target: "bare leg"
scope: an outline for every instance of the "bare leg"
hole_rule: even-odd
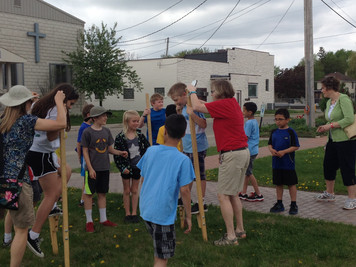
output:
[[[283,196],[283,185],[278,185],[277,184],[276,189],[277,200],[282,200]]]
[[[326,184],[326,191],[331,194],[334,194],[334,190],[335,180],[325,180]]]
[[[356,185],[350,185],[352,186],[347,186],[348,193],[348,197],[351,199],[356,199]]]
[[[36,215],[36,219],[34,224],[31,230],[36,233],[40,233],[43,225],[47,219],[49,214],[52,209],[54,204],[58,199],[61,193],[61,178],[55,173],[50,173],[40,178],[39,181],[44,193],[44,197],[37,211]]]
[[[15,228],[15,234],[11,247],[11,256],[10,267],[16,267],[20,266],[26,249],[27,240],[28,232],[28,228],[17,228],[15,225],[14,230]]]
[[[154,262],[154,267],[166,267],[167,265],[168,259],[162,259],[155,257]]]
[[[99,209],[104,208],[106,208],[106,194],[104,193],[98,193],[98,207]]]
[[[231,240],[236,238],[233,220],[233,216],[234,214],[232,205],[230,199],[230,195],[218,194],[218,200],[219,198],[221,212],[226,226],[228,240],[229,239]]]
[[[201,180],[202,195],[203,198],[205,198],[206,186],[206,180]]]
[[[137,215],[138,197],[138,188],[140,180],[138,180],[132,179],[132,183],[130,191],[131,191],[131,195],[132,209],[132,215]]]
[[[236,218],[236,229],[235,229],[237,233],[243,232],[244,230],[243,222],[242,205],[240,198],[237,196],[230,196],[230,199],[232,206],[235,218]]]
[[[11,233],[12,231],[12,227],[13,225],[11,216],[9,212],[7,211],[5,218],[4,227],[4,233]]]
[[[261,194],[260,190],[259,189],[257,181],[254,175],[252,174],[248,176],[249,180],[250,181],[252,186],[253,186],[254,190],[256,193],[256,194],[260,196]]]
[[[84,201],[84,209],[87,210],[92,210],[92,201],[93,195],[85,194],[84,195],[83,199]]]
[[[122,179],[124,192],[123,193],[123,200],[125,212],[125,216],[127,216],[131,215],[130,208],[130,179]]]
[[[294,201],[295,203],[297,196],[297,190],[296,185],[291,185],[293,186],[289,186],[289,190],[291,201]]]
[[[246,194],[247,190],[248,184],[249,179],[248,176],[245,176],[244,180],[243,189],[241,192],[242,194]]]

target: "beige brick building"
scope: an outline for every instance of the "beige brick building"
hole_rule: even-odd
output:
[[[274,57],[268,53],[258,51],[235,48],[218,51],[214,53],[191,55],[181,58],[165,58],[129,61],[128,63],[136,71],[140,78],[144,88],[143,92],[138,92],[133,88],[125,88],[123,96],[119,99],[115,96],[110,96],[103,102],[103,106],[108,109],[119,110],[124,110],[131,109],[142,110],[146,107],[145,93],[151,95],[156,92],[161,93],[165,97],[164,101],[166,105],[172,103],[171,99],[167,95],[169,88],[175,83],[179,81],[187,84],[194,80],[198,80],[198,96],[207,101],[211,101],[210,90],[210,82],[215,79],[225,79],[230,80],[236,92],[236,98],[241,106],[246,102],[251,101],[256,103],[259,110],[262,103],[271,108],[274,102]],[[98,105],[99,101],[93,98],[92,104]]]
[[[31,90],[42,93],[47,91],[60,82],[71,82],[71,73],[70,69],[63,60],[62,50],[69,51],[75,50],[77,46],[77,37],[79,32],[84,30],[84,26],[85,22],[41,0],[0,0],[0,94],[4,93],[12,86],[18,84],[25,85]]]

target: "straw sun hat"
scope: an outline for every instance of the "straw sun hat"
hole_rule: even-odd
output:
[[[0,103],[6,106],[7,106],[11,107],[20,105],[31,99],[35,97],[31,92],[31,91],[24,86],[22,85],[18,85],[11,87],[9,91],[2,96],[0,98]]]

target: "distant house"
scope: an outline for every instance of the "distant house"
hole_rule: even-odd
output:
[[[85,22],[41,0],[0,0],[0,95],[8,91],[9,88],[16,84],[24,85],[33,91],[44,92],[52,88],[57,84],[63,82],[71,82],[71,69],[63,60],[62,50],[71,51],[76,50],[78,33],[84,30],[84,26]]]
[[[172,100],[167,95],[170,88],[175,82],[191,83],[192,80],[198,80],[197,88],[198,96],[206,101],[211,101],[210,84],[211,80],[222,79],[229,80],[232,84],[236,92],[235,97],[241,106],[248,101],[254,102],[260,107],[263,102],[269,107],[273,107],[274,99],[274,56],[266,52],[257,51],[237,48],[233,48],[211,53],[188,55],[183,58],[165,58],[138,60],[129,61],[128,65],[132,66],[139,76],[144,88],[142,92],[138,92],[133,88],[125,88],[122,96],[118,98],[115,96],[108,96],[103,102],[103,106],[108,109],[121,110],[133,109],[138,110],[143,110],[146,106],[145,94],[161,93],[164,97],[164,105],[171,104]],[[93,96],[92,104],[99,105],[99,100]]]
[[[347,88],[349,92],[352,99],[355,100],[356,84],[356,80],[345,75],[339,72],[333,72],[335,73],[330,73],[325,76],[326,77],[333,77],[339,80],[341,85],[343,83],[345,84],[345,88]],[[317,81],[317,88],[315,91],[315,96],[316,102],[318,102],[317,100],[322,98],[321,87],[321,81]]]

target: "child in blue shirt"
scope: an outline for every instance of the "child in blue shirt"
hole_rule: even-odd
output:
[[[244,117],[248,119],[245,123],[244,128],[245,133],[248,139],[248,146],[250,153],[250,160],[249,165],[246,171],[244,183],[242,192],[239,193],[239,197],[244,200],[253,202],[258,201],[263,201],[264,198],[259,189],[257,181],[252,171],[253,169],[253,163],[257,156],[259,151],[259,126],[257,121],[254,117],[254,115],[257,110],[257,105],[252,102],[246,102],[243,107],[243,111]],[[254,189],[249,196],[246,194],[247,190],[248,182],[250,181]]]
[[[205,132],[205,128],[207,127],[207,123],[204,114],[196,111],[193,111],[192,107],[187,106],[188,96],[186,92],[186,88],[187,86],[183,83],[180,82],[173,85],[168,92],[168,96],[170,96],[177,106],[179,108],[182,110],[182,114],[185,118],[187,122],[187,126],[186,130],[185,135],[182,139],[183,147],[183,152],[190,158],[193,164],[193,155],[191,134],[189,124],[189,116],[193,120],[195,127],[196,137],[198,156],[201,184],[203,201],[205,196],[206,188],[206,184],[205,161],[206,153],[209,146]],[[196,214],[199,213],[199,208],[198,203],[195,203],[191,209],[192,214]],[[204,211],[207,212],[208,208],[206,204],[204,204]]]
[[[281,108],[275,112],[275,121],[278,128],[272,131],[268,143],[268,147],[272,155],[273,182],[276,186],[277,201],[270,210],[270,212],[276,213],[285,211],[282,201],[283,193],[283,185],[288,185],[291,201],[289,214],[294,215],[298,213],[298,207],[296,203],[297,191],[296,184],[298,184],[298,180],[295,168],[295,151],[299,149],[299,141],[296,132],[287,125],[290,119],[289,110]]]
[[[145,222],[148,231],[152,236],[154,248],[154,266],[166,266],[168,259],[174,255],[175,247],[175,231],[174,224],[176,217],[176,211],[179,191],[181,194],[186,213],[186,220],[187,228],[185,233],[191,232],[190,185],[195,177],[193,167],[189,158],[177,150],[177,144],[184,135],[186,126],[185,118],[181,115],[173,114],[166,118],[164,137],[165,141],[164,145],[154,146],[149,147],[137,165],[140,170],[143,181],[139,199],[140,214]]]
[[[138,128],[139,128],[143,127],[144,123],[147,123],[147,116],[149,113],[151,117],[152,137],[152,145],[158,145],[156,141],[157,139],[158,132],[160,127],[164,125],[166,119],[165,112],[165,108],[163,108],[163,96],[157,93],[154,93],[150,98],[150,100],[152,107],[151,109],[145,109],[140,119]],[[148,131],[148,127],[147,130],[147,139],[149,139]]]

